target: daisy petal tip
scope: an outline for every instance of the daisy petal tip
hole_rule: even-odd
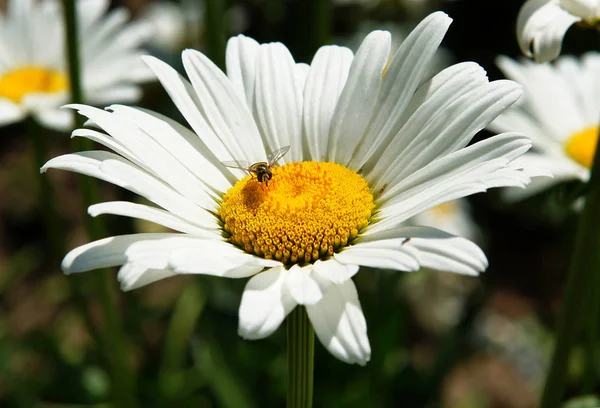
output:
[[[260,326],[256,327],[252,326],[246,326],[241,324],[241,321],[238,327],[238,336],[245,340],[250,340],[250,341],[263,339],[271,335],[279,326],[272,329],[267,328]]]
[[[76,250],[73,250],[66,255],[61,263],[61,269],[65,275],[69,275],[75,272],[77,272],[78,271],[74,270],[73,265],[75,260],[76,254],[72,253]]]
[[[190,62],[194,62],[194,59],[199,58],[204,59],[208,59],[203,53],[195,49],[189,48],[182,50],[182,59],[185,64],[186,61]]]
[[[159,59],[151,55],[143,55],[139,57],[144,61],[144,62],[148,64],[152,63],[156,61],[160,61]]]
[[[366,353],[362,356],[361,356],[362,358],[357,359],[356,362],[359,366],[366,366],[368,362],[369,362],[371,358],[371,353],[369,349],[368,353]]]
[[[96,205],[93,205],[89,206],[87,212],[91,217],[95,217],[99,215],[99,211],[96,209],[98,209],[98,205],[94,204]]]
[[[40,168],[40,174],[43,174],[47,172],[47,170],[53,168],[53,165],[54,161],[63,156],[59,156],[49,160],[41,167]]]
[[[142,60],[156,75],[156,71],[161,69],[159,68],[166,66],[170,67],[170,66],[158,58],[155,57],[150,55],[144,55],[140,57]]]
[[[439,21],[439,23],[445,23],[449,26],[453,21],[453,19],[446,13],[442,11],[437,11],[435,12],[430,14],[429,19],[434,19]]]
[[[257,340],[262,338],[263,337],[257,335],[257,333],[250,331],[246,328],[239,326],[238,329],[238,336],[242,338],[244,340]]]
[[[376,30],[372,31],[364,38],[363,43],[367,43],[370,44],[379,42],[384,41],[391,41],[391,34],[389,31],[383,30]]]
[[[65,109],[78,110],[78,111],[82,108],[84,108],[88,106],[83,104],[71,103],[73,104],[69,104],[63,105],[59,108],[61,109]]]

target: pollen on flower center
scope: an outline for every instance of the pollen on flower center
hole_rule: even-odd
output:
[[[273,176],[268,185],[258,182],[255,177],[248,176],[236,183],[224,196],[220,211],[220,216],[230,241],[250,253],[269,259],[279,260],[284,264],[307,263],[326,258],[353,240],[361,229],[367,226],[374,206],[373,197],[365,180],[355,172],[336,163],[316,162],[296,162],[272,168]]]
[[[67,89],[68,85],[68,79],[62,72],[55,70],[34,66],[28,66],[6,72],[0,76],[0,97],[8,98],[14,102],[19,103],[25,95],[33,93],[53,93]]]
[[[567,153],[571,158],[587,168],[591,168],[598,141],[598,127],[592,127],[577,133],[570,137],[565,146],[565,149]]]

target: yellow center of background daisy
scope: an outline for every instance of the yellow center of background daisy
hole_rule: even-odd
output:
[[[568,141],[565,146],[565,149],[568,155],[574,160],[580,164],[588,168],[591,168],[598,141],[598,127],[591,127],[575,134]]]
[[[279,260],[285,264],[307,263],[326,258],[355,238],[360,230],[367,226],[374,206],[373,197],[365,180],[355,172],[339,164],[319,162],[296,162],[272,168],[273,176],[268,185],[258,182],[255,177],[248,176],[236,183],[224,196],[220,214],[225,230],[230,236],[229,241],[248,252],[269,259]]]
[[[458,211],[458,207],[456,201],[450,201],[445,203],[444,203],[437,206],[431,209],[432,212],[441,217],[449,217],[457,213]]]
[[[0,78],[0,97],[7,98],[18,104],[25,95],[35,93],[53,93],[67,89],[68,85],[68,79],[64,74],[58,71],[34,66],[29,66],[6,72]]]

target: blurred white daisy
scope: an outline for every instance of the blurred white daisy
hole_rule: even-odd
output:
[[[153,28],[154,35],[149,39],[147,43],[149,47],[154,48],[164,53],[179,53],[188,41],[188,35],[192,30],[188,30],[186,11],[180,4],[169,1],[160,0],[151,2],[143,8],[137,19],[146,23],[150,24]],[[200,22],[203,15],[199,15]]]
[[[69,83],[65,49],[65,37],[61,2],[52,0],[9,0],[7,14],[0,14],[0,125],[17,122],[31,114],[44,125],[60,130],[72,129],[72,113],[58,108],[69,101]],[[141,90],[136,83],[152,79],[152,73],[141,63],[139,46],[151,33],[147,24],[127,24],[129,17],[127,9],[117,9],[105,15],[109,4],[109,0],[79,0],[77,4],[80,38],[82,84],[86,103],[102,105],[115,101],[134,102],[141,96]]]
[[[530,148],[531,142],[521,134],[507,133],[466,147],[474,135],[521,96],[521,88],[512,81],[489,82],[482,68],[473,62],[454,65],[419,87],[420,81],[452,20],[441,11],[428,16],[410,35],[391,59],[390,34],[379,30],[369,34],[356,54],[340,46],[320,47],[310,66],[297,63],[281,43],[262,44],[243,36],[230,39],[227,48],[227,77],[202,52],[184,50],[183,63],[191,83],[166,64],[152,57],[145,58],[194,132],[167,118],[142,109],[113,105],[105,111],[82,105],[72,106],[106,133],[90,129],[77,129],[73,135],[100,142],[115,152],[90,151],[56,157],[43,167],[69,170],[94,176],[138,193],[163,208],[125,202],[108,202],[90,206],[90,215],[115,214],[150,220],[178,232],[110,237],[76,248],[66,256],[61,267],[67,274],[122,264],[118,277],[125,291],[177,274],[204,274],[235,278],[250,277],[243,294],[239,311],[239,334],[247,339],[260,339],[274,332],[293,308],[304,304],[319,340],[335,356],[348,363],[364,364],[371,358],[366,323],[352,278],[361,266],[408,271],[426,267],[475,276],[488,266],[484,253],[472,242],[432,228],[403,226],[408,218],[439,204],[494,187],[527,185],[529,178],[512,162]],[[267,153],[289,146],[289,152],[273,168],[268,186],[243,171],[226,167],[219,162],[237,160],[243,165],[264,161]]]
[[[561,50],[563,38],[566,32],[574,23],[581,22],[594,26],[600,19],[600,0],[527,0],[519,12],[517,23],[517,38],[522,52],[529,57],[533,57],[538,62],[546,62],[557,58]]]
[[[561,182],[573,180],[587,181],[598,140],[598,121],[600,117],[600,54],[594,52],[586,54],[580,59],[573,57],[561,57],[553,64],[537,64],[530,61],[517,62],[507,57],[499,57],[497,64],[507,77],[521,84],[524,89],[524,95],[519,102],[503,113],[489,126],[490,130],[498,132],[515,131],[526,133],[533,143],[533,150],[516,160],[525,166],[547,169],[555,178],[535,177],[525,190],[510,189],[509,194],[514,199],[526,197]]]

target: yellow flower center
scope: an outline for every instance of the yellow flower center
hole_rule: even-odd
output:
[[[0,97],[7,98],[17,103],[21,102],[23,97],[28,94],[35,93],[53,93],[67,89],[68,85],[68,79],[62,72],[41,67],[31,66],[21,68],[6,72],[0,78]]]
[[[355,172],[336,163],[318,162],[297,162],[271,168],[273,176],[267,186],[249,175],[236,183],[224,196],[220,211],[220,216],[230,241],[247,252],[269,259],[276,259],[285,264],[308,263],[327,258],[356,238],[360,230],[368,225],[374,205],[373,197],[365,180]]]
[[[565,146],[565,149],[568,155],[574,160],[587,168],[591,168],[598,141],[598,127],[591,127],[575,134],[569,139]]]

